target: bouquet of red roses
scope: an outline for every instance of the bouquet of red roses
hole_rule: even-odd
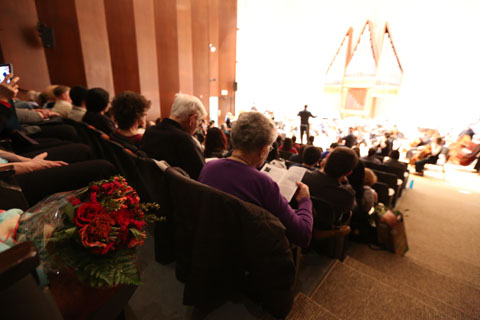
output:
[[[153,214],[147,214],[152,209],[158,209],[158,205],[140,203],[140,199],[135,190],[127,184],[126,180],[120,176],[114,176],[107,180],[103,180],[91,183],[88,187],[76,191],[56,194],[44,200],[26,213],[25,221],[19,225],[20,232],[26,234],[25,240],[34,240],[45,262],[45,269],[56,269],[60,267],[66,267],[74,271],[80,280],[86,281],[93,287],[113,286],[121,284],[140,284],[137,267],[135,247],[142,245],[146,238],[145,228],[148,223],[161,220]]]
[[[140,199],[134,190],[127,184],[125,179],[117,176],[107,181],[102,181],[91,184],[85,193],[79,197],[74,196],[69,199],[70,204],[65,207],[65,214],[71,227],[63,231],[68,236],[75,236],[79,239],[82,246],[88,249],[93,253],[103,255],[109,252],[121,249],[126,247],[131,248],[143,244],[146,237],[146,232],[142,231],[146,225],[144,212],[144,208],[140,204]]]

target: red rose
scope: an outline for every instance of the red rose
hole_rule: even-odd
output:
[[[97,185],[92,185],[89,189],[90,192],[94,192],[97,193],[101,190],[100,189]]]
[[[82,203],[81,200],[74,196],[73,195],[70,199],[69,197],[69,202],[74,206],[76,206]]]
[[[74,220],[75,224],[79,227],[83,227],[91,222],[99,215],[104,213],[104,210],[102,206],[97,202],[86,202],[88,203],[83,203],[76,211],[74,218]]]
[[[113,250],[114,248],[115,239],[111,238],[110,235],[111,229],[115,222],[108,214],[104,213],[97,216],[87,225],[81,228],[79,232],[81,239],[83,245],[88,248],[95,248],[94,253],[106,254],[109,250]],[[96,249],[99,248],[100,250]]]

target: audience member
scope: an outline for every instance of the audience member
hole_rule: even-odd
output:
[[[53,91],[53,93],[55,97],[55,103],[52,108],[52,112],[56,112],[59,114],[63,117],[68,117],[69,114],[72,109],[72,103],[71,105],[72,100],[71,100],[69,92],[70,92],[70,88],[66,86],[57,86]]]
[[[358,157],[354,151],[349,148],[343,147],[336,147],[329,155],[326,160],[325,167],[321,170],[306,172],[303,181],[310,189],[310,194],[315,197],[327,202],[334,210],[339,215],[345,212],[352,210],[354,203],[354,190],[347,182],[347,176],[351,174],[358,162]]]
[[[312,146],[306,146],[303,151],[302,156],[302,162],[300,165],[295,163],[294,166],[301,166],[309,170],[315,170],[315,167],[319,165],[320,158],[321,156],[321,152],[319,148]]]
[[[378,201],[378,196],[375,190],[371,188],[377,181],[377,177],[373,171],[369,168],[365,168],[365,172],[363,186],[364,189],[363,196],[358,204],[358,205],[363,212],[368,213],[371,209]]]
[[[88,89],[82,86],[75,86],[70,89],[70,97],[72,101],[72,108],[69,114],[68,113],[68,118],[76,121],[81,122],[86,112],[86,98],[88,91]]]
[[[205,142],[205,150],[204,152],[205,158],[224,158],[228,151],[228,147],[227,138],[223,131],[221,129],[214,127],[208,129]]]
[[[348,181],[349,183],[352,187],[355,192],[355,197],[357,205],[359,203],[360,203],[363,196],[364,190],[363,186],[364,186],[365,169],[365,165],[362,161],[358,161],[357,165],[355,167],[352,171],[352,172],[348,177]],[[352,149],[356,154],[358,158],[360,154],[360,150],[359,147],[353,147]]]
[[[274,123],[260,112],[246,112],[241,114],[233,125],[231,135],[233,150],[232,157],[208,162],[201,172],[199,180],[203,183],[238,197],[243,200],[257,205],[276,215],[285,226],[287,236],[292,242],[304,247],[308,246],[311,238],[313,222],[311,202],[308,187],[300,182],[296,182],[299,188],[295,196],[299,208],[296,213],[289,205],[287,200],[281,195],[278,185],[267,175],[256,169],[263,165],[276,136],[276,131]]]
[[[307,145],[313,145],[314,143],[314,141],[315,137],[313,136],[309,136],[308,138]]]
[[[135,145],[135,146],[139,147],[143,136],[143,134],[139,132],[139,128],[145,128],[146,122],[146,115],[151,103],[143,95],[130,91],[125,91],[120,93],[113,99],[112,104],[111,111],[118,127],[118,129],[111,135],[116,138],[121,142]]]
[[[333,151],[337,146],[338,148],[338,143],[335,142],[330,144],[329,149],[325,150],[321,155],[321,159],[325,159],[331,151]]]
[[[297,142],[296,144],[296,137],[294,134],[291,139],[292,139],[292,144],[295,149],[299,152],[301,147]]]
[[[109,103],[109,93],[105,90],[101,88],[93,88],[88,90],[86,98],[86,105],[87,111],[84,116],[82,120],[86,123],[91,125],[97,129],[109,135],[115,131],[115,126],[112,120],[108,117],[104,115]]]
[[[291,138],[285,138],[285,139],[282,146],[280,147],[280,151],[283,151],[288,152],[294,154],[298,154],[298,153],[297,149],[293,146],[293,142]]]
[[[374,163],[375,164],[381,165],[382,163],[379,158],[376,157],[377,152],[376,148],[370,148],[368,151],[368,155],[360,158],[361,161]]]
[[[201,121],[207,114],[202,102],[196,97],[190,95],[178,93],[174,99],[169,118],[164,118],[160,124],[148,128],[145,133],[141,143],[141,149],[147,153],[150,157],[160,160],[165,160],[172,166],[176,166],[181,168],[187,172],[192,179],[197,179],[204,164],[204,158],[202,150],[200,149],[192,136]]]
[[[397,168],[405,170],[406,168],[405,164],[399,161],[400,154],[398,150],[393,150],[390,152],[389,159],[384,162],[383,164],[388,166]]]

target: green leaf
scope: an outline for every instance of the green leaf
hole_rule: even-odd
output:
[[[133,234],[136,239],[136,240],[140,240],[143,239],[143,235],[142,232],[137,229],[133,228],[129,228],[129,231]]]
[[[69,237],[73,237],[75,233],[77,228],[76,227],[72,227],[72,228],[67,229],[64,231],[67,236]]]
[[[67,217],[68,217],[69,221],[73,223],[73,221],[75,209],[71,204],[67,204],[64,208],[64,212]]]

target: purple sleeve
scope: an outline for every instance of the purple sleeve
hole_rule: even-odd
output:
[[[290,241],[302,247],[308,247],[312,236],[313,221],[312,210],[312,201],[308,198],[304,198],[298,202],[299,209],[295,212],[295,210],[291,208],[284,196],[280,193],[278,185],[274,182],[268,193],[272,193],[263,198],[267,199],[264,205],[265,209],[277,216],[286,228],[286,234]]]

